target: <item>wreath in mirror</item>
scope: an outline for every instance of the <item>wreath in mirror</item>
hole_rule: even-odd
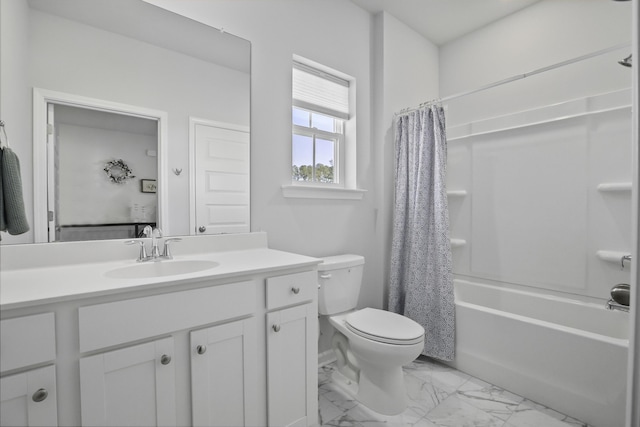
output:
[[[133,175],[132,171],[126,163],[121,159],[120,159],[110,161],[105,164],[104,171],[111,182],[118,184],[124,183],[128,180],[135,178],[135,175]]]

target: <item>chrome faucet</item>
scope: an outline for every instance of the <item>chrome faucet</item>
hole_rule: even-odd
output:
[[[160,254],[159,245],[159,240],[163,235],[162,230],[158,228],[152,228],[149,224],[143,228],[142,234],[146,237],[151,239],[151,254],[147,256],[147,252],[144,241],[139,239],[125,241],[125,244],[131,245],[138,243],[140,246],[140,252],[137,260],[138,262],[157,261],[168,260],[173,259],[169,245],[173,242],[181,241],[183,239],[177,238],[169,238],[165,239],[162,254]]]
[[[151,255],[148,257],[152,259],[157,259],[160,255],[158,247],[158,243],[157,239],[162,237],[162,231],[157,228],[153,228],[149,225],[144,227],[143,232],[144,236],[151,239]]]
[[[151,234],[151,241],[152,245],[151,256],[152,259],[157,259],[160,257],[160,253],[158,247],[158,239],[162,237],[163,235],[161,229],[155,228],[153,228]]]
[[[130,240],[125,242],[125,244],[130,244],[140,243],[140,253],[137,262],[157,261],[164,257],[161,256],[158,246],[158,239],[162,237],[162,231],[157,228],[152,228],[149,224],[143,228],[142,234],[146,237],[151,239],[151,254],[147,256],[147,252],[143,240]]]

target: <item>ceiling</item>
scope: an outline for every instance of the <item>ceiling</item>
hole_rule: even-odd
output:
[[[492,22],[533,4],[541,0],[350,0],[355,4],[374,14],[384,10],[436,44],[441,45],[482,27]]]

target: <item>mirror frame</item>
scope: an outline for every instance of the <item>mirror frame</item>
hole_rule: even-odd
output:
[[[169,224],[168,207],[168,166],[167,162],[168,118],[168,113],[163,111],[54,91],[33,87],[33,162],[34,216],[33,222],[34,236],[34,243],[49,243],[48,194],[47,158],[48,145],[47,104],[52,103],[113,113],[122,114],[154,120],[158,121],[158,139],[157,156],[158,178],[156,221],[157,225],[168,236],[172,232],[166,228]]]

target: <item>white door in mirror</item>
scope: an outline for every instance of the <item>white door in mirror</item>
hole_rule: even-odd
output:
[[[247,127],[229,124],[191,119],[192,140],[194,145],[195,183],[194,197],[195,207],[195,222],[192,227],[196,234],[242,233],[250,231],[250,164],[249,159],[250,135]]]

